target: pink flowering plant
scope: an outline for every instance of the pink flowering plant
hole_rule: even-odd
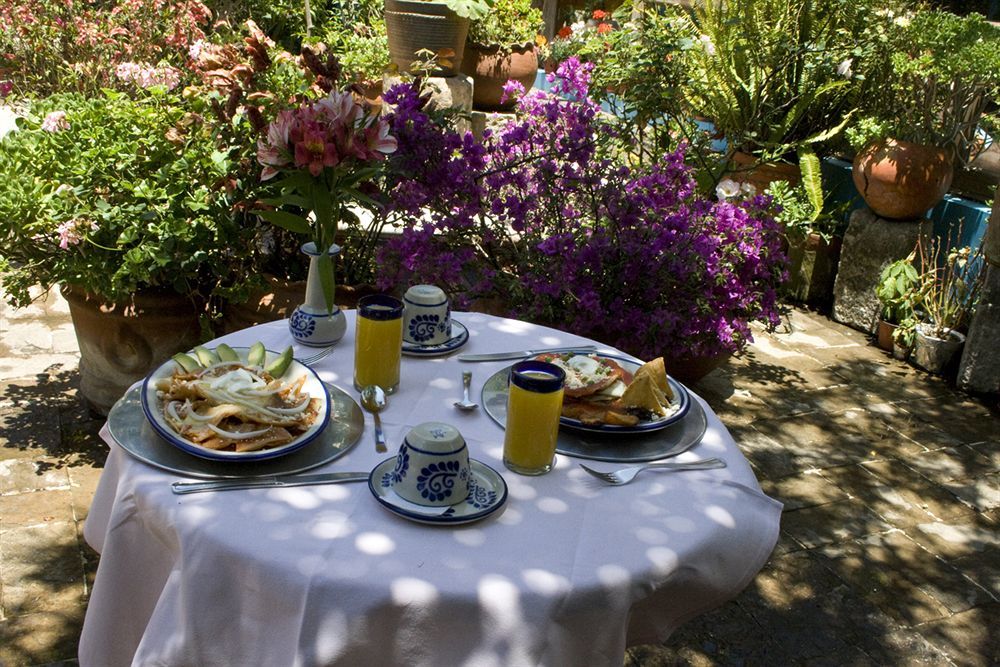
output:
[[[589,336],[646,359],[661,354],[709,354],[740,351],[752,338],[750,324],[756,320],[772,327],[779,322],[776,289],[786,273],[779,228],[768,213],[768,197],[719,202],[698,196],[682,147],[643,168],[627,166],[617,145],[614,128],[604,121],[588,90],[591,66],[569,57],[557,70],[551,94],[535,91],[519,100],[519,117],[481,142],[440,129],[422,110],[422,101],[412,88],[397,87],[385,97],[397,109],[390,120],[401,149],[390,161],[397,177],[390,198],[393,214],[416,221],[387,243],[381,257],[383,287],[416,282],[438,283],[455,295],[458,307],[480,299],[498,299],[514,314]]]
[[[105,86],[126,90],[136,85],[147,87],[153,82],[169,85],[180,73],[192,44],[206,36],[213,13],[199,0],[119,0],[115,2],[101,2],[93,0],[11,0],[0,3],[0,94],[36,95],[72,91],[96,93]]]
[[[306,236],[319,249],[320,274],[328,307],[333,307],[335,290],[334,273],[331,257],[323,251],[337,241],[341,222],[350,227],[360,224],[350,206],[372,207],[376,204],[369,193],[380,173],[381,162],[398,147],[396,138],[390,134],[389,124],[350,93],[331,90],[323,99],[279,112],[258,142],[257,159],[262,166],[261,179],[267,181],[280,176],[275,185],[278,195],[263,202],[279,208],[258,211],[260,216],[278,226]]]
[[[228,156],[217,149],[211,129],[200,118],[171,103],[171,98],[164,92],[134,100],[121,93],[108,92],[102,96],[56,95],[34,103],[22,111],[15,128],[0,140],[0,266],[6,297],[15,308],[30,303],[34,284],[47,288],[57,283],[82,289],[114,302],[142,289],[171,290],[205,300],[228,274],[235,252],[244,245],[241,229],[230,216],[230,194],[221,186],[232,167]]]

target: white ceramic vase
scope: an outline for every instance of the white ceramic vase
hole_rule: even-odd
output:
[[[346,319],[339,307],[335,306],[332,312],[328,310],[324,295],[320,273],[322,269],[319,260],[320,255],[314,242],[308,242],[301,246],[302,252],[309,256],[310,260],[307,278],[305,302],[294,309],[289,319],[289,327],[291,335],[297,342],[307,346],[322,347],[330,346],[340,340],[346,332]],[[331,258],[330,271],[341,248],[334,243],[327,251]]]

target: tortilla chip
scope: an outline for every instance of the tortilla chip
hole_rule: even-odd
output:
[[[626,390],[620,401],[627,406],[645,409],[658,415],[666,415],[670,401],[649,374],[645,374],[640,377],[637,373],[636,377]]]
[[[664,394],[668,400],[673,400],[674,396],[667,380],[667,374],[665,370],[663,357],[659,357],[646,363],[637,370],[635,374],[635,380],[643,376],[648,376],[652,378],[656,385]]]

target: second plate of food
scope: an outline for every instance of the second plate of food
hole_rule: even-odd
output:
[[[140,394],[143,411],[154,430],[171,444],[195,456],[219,461],[259,461],[289,454],[306,445],[322,432],[329,420],[330,402],[326,387],[311,368],[277,352],[265,350],[260,346],[236,349],[221,346],[204,351],[200,358],[194,353],[169,360],[146,377]]]
[[[657,361],[646,364],[626,357],[601,354],[563,354],[559,355],[542,355],[538,357],[561,366],[567,373],[563,415],[560,419],[561,426],[569,430],[584,433],[611,434],[632,434],[647,433],[663,429],[681,420],[690,408],[690,397],[685,387],[662,371],[662,364]],[[482,392],[483,404],[488,414],[502,426],[506,424],[506,403],[510,366],[497,372],[485,382]],[[621,406],[622,396],[627,396],[644,407],[626,409]],[[666,383],[667,392],[661,388]]]

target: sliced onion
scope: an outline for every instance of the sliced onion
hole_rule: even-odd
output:
[[[302,413],[311,402],[311,397],[306,396],[302,402],[295,406],[287,408],[276,407],[274,406],[269,406],[263,409],[283,415],[289,415]]]
[[[216,418],[212,416],[207,416],[197,413],[192,405],[187,412],[187,417],[193,421],[200,422],[210,422]]]
[[[268,432],[271,427],[268,427],[262,430],[246,432],[235,432],[222,429],[213,424],[207,424],[208,428],[222,437],[234,440],[239,440],[248,439],[260,436]]]
[[[276,387],[269,389],[267,387],[259,389],[252,388],[239,392],[241,394],[256,397],[265,397],[274,395],[285,390],[284,386],[279,383]]]
[[[179,423],[183,421],[177,412],[176,405],[179,401],[170,401],[166,404],[165,411],[168,417]]]

